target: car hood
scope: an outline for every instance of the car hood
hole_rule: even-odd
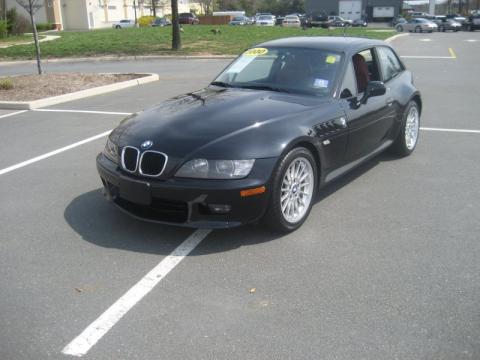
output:
[[[324,100],[314,97],[289,94],[275,92],[243,89],[230,89],[211,87],[199,91],[179,96],[123,120],[117,128],[111,134],[110,138],[121,147],[128,145],[138,147],[146,140],[154,141],[151,149],[163,152],[174,158],[185,158],[211,143],[242,132],[247,129],[253,129],[267,122],[276,121],[291,121],[293,113],[299,113],[320,105]],[[231,154],[218,154],[228,158]]]

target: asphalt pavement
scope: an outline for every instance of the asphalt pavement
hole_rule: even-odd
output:
[[[415,34],[397,39],[393,43],[414,75],[416,84],[423,96],[422,128],[418,145],[413,155],[401,160],[384,153],[323,190],[303,228],[281,238],[257,226],[212,231],[96,342],[83,357],[87,359],[360,359],[445,360],[480,359],[480,186],[480,112],[478,70],[480,54],[480,33],[451,33]],[[158,82],[58,105],[39,111],[0,110],[0,359],[69,359],[61,351],[161,261],[170,261],[172,252],[196,231],[140,222],[119,212],[103,199],[94,159],[104,146],[106,136],[71,147],[64,148],[112,129],[123,117],[109,112],[133,113],[178,94],[204,87],[230,60],[152,60],[49,63],[46,71],[118,72],[153,72],[161,74]],[[0,75],[35,72],[33,64],[0,66]],[[97,114],[79,111],[104,111]]]

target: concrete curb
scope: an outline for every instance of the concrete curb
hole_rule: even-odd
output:
[[[160,60],[164,59],[169,60],[183,60],[198,59],[202,60],[213,59],[234,59],[239,55],[185,55],[181,56],[177,55],[142,55],[140,56],[108,56],[76,58],[64,58],[46,59],[42,59],[42,63],[64,63],[87,62],[116,61],[127,61],[156,60]],[[20,60],[18,61],[0,61],[0,65],[8,66],[9,65],[36,64],[36,60]]]
[[[390,43],[394,40],[400,37],[407,36],[410,34],[408,33],[400,33],[402,34],[397,34],[390,37],[384,40],[386,43]]]
[[[131,87],[140,85],[159,80],[158,74],[150,73],[139,73],[139,75],[146,75],[146,76],[136,79],[116,83],[70,93],[47,98],[24,102],[22,101],[0,101],[0,109],[29,110],[54,105],[61,103],[80,99],[88,97],[107,93]]]

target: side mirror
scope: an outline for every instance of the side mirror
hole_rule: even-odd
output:
[[[359,100],[355,100],[355,103],[351,105],[355,108],[359,108],[362,105],[366,104],[368,99],[371,97],[380,96],[385,94],[386,92],[386,88],[383,82],[379,81],[369,81],[367,85],[364,93],[361,99]]]
[[[365,104],[370,97],[381,96],[385,94],[386,92],[386,88],[383,82],[379,81],[369,81],[367,85],[364,95],[361,100],[360,103]]]

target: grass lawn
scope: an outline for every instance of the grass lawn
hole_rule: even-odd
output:
[[[60,32],[61,38],[50,42],[41,43],[42,58],[83,57],[106,55],[147,55],[151,54],[160,55],[204,55],[208,54],[225,55],[234,55],[238,54],[247,48],[264,41],[285,37],[300,36],[343,36],[343,29],[326,30],[317,28],[304,30],[300,29],[276,27],[263,27],[247,26],[243,27],[198,25],[194,26],[186,25],[182,34],[182,50],[178,52],[170,51],[171,41],[171,27],[155,28],[108,29],[82,32]],[[0,60],[23,59],[31,59],[35,58],[33,45],[21,45],[0,49]],[[380,39],[384,39],[394,35],[396,31],[378,31],[361,28],[349,28],[346,35]],[[216,28],[220,29],[221,34],[215,35],[210,30]]]

